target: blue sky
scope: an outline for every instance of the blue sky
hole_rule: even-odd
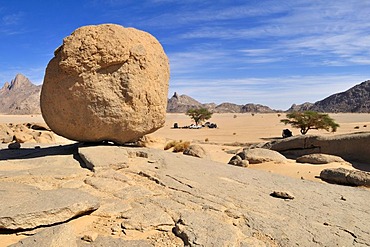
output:
[[[264,104],[276,109],[287,109],[294,103],[314,102],[335,93],[346,90],[355,85],[370,78],[370,1],[362,0],[248,0],[241,1],[223,0],[141,0],[66,0],[62,1],[26,0],[8,1],[2,0],[0,4],[0,86],[13,78],[18,72],[26,75],[33,83],[41,84],[48,61],[53,57],[53,51],[62,43],[62,39],[81,26],[105,23],[114,23],[129,27],[133,27],[149,32],[161,42],[170,60],[171,74],[169,96],[176,92],[188,95],[202,102],[231,102],[240,104],[253,103]]]

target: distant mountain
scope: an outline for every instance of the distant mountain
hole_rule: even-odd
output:
[[[305,102],[305,103],[298,105],[294,104],[286,111],[289,112],[298,111],[296,112],[306,111],[310,110],[313,105],[313,103]]]
[[[167,112],[172,113],[183,113],[190,109],[195,108],[206,108],[215,113],[240,113],[249,112],[260,113],[264,113],[277,112],[266,106],[261,105],[257,104],[253,104],[239,105],[231,103],[224,103],[217,105],[214,103],[209,103],[203,104],[196,100],[186,95],[179,95],[175,92],[173,96],[168,100]]]
[[[172,113],[181,113],[186,112],[190,109],[193,108],[200,108],[204,106],[199,102],[192,98],[186,95],[179,95],[175,92],[173,96],[168,100],[167,108],[167,112]]]
[[[301,111],[310,110],[315,111],[332,113],[333,112],[341,112],[364,113],[370,113],[370,80],[368,80],[351,88],[344,92],[334,94],[322,100],[315,102],[314,104],[310,103],[305,103],[301,105],[294,105],[287,111]]]
[[[41,114],[40,105],[40,101],[41,85],[39,86],[32,84],[28,78],[21,74],[17,74],[16,76],[10,83],[6,82],[0,90],[0,113],[5,114]]]

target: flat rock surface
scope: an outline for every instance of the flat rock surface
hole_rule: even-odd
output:
[[[72,189],[42,190],[32,186],[15,183],[5,182],[0,182],[0,197],[2,201],[0,211],[0,228],[11,229],[28,229],[46,225],[50,225],[66,221],[74,217],[96,210],[99,206],[99,201],[92,196],[84,192]]]
[[[104,153],[110,158],[99,160],[101,169],[91,172],[81,167],[87,174],[68,178],[68,183],[56,183],[56,187],[64,188],[73,187],[75,191],[88,193],[99,199],[102,206],[88,216],[89,222],[83,226],[76,223],[75,238],[77,246],[152,246],[328,246],[370,246],[370,215],[367,208],[370,203],[370,191],[359,187],[350,187],[300,180],[246,168],[236,167],[203,159],[146,148],[119,147],[122,152],[108,152],[106,146],[94,147],[96,155]],[[273,191],[288,192],[295,197],[292,201],[270,196]],[[81,241],[86,231],[99,235],[93,242]],[[122,156],[126,158],[126,165],[121,167],[112,166],[111,162]],[[61,225],[80,222],[79,217]],[[27,184],[19,186],[18,190],[28,190]],[[25,195],[31,202],[37,196]],[[7,236],[0,233],[0,241]],[[36,186],[39,181],[33,181],[32,185]],[[0,178],[2,182],[10,178]],[[19,177],[13,177],[14,183]],[[30,238],[36,237],[40,232]]]

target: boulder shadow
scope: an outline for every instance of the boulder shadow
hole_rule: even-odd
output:
[[[81,158],[78,153],[78,147],[82,144],[78,143],[71,144],[62,145],[54,146],[49,146],[45,147],[35,146],[34,148],[30,147],[21,148],[17,149],[10,149],[8,148],[0,149],[0,161],[9,160],[21,160],[37,158],[50,156],[63,155],[73,155],[73,158],[79,162],[82,168],[87,168],[84,161]]]

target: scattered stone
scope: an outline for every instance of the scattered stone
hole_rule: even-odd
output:
[[[205,149],[199,145],[195,144],[191,144],[183,153],[184,155],[195,156],[193,157],[204,158],[209,158],[209,156]]]
[[[53,133],[49,131],[36,131],[31,127],[40,126],[34,129],[41,129],[40,124],[29,123],[17,124],[16,125],[9,123],[11,124],[0,124],[0,143],[9,143],[13,141],[20,143],[55,143],[55,139]]]
[[[63,40],[63,44],[55,51],[54,57],[47,66],[41,94],[41,108],[43,116],[48,126],[57,134],[72,140],[88,142],[112,141],[119,144],[135,140],[164,126],[167,101],[169,74],[169,64],[168,59],[160,43],[151,34],[132,28],[125,28],[121,26],[112,24],[103,24],[94,26],[86,26],[79,28]]]
[[[0,228],[16,230],[19,229],[28,229],[63,222],[74,217],[96,210],[99,206],[98,200],[94,197],[84,192],[78,190],[70,189],[42,190],[32,186],[8,182],[0,182],[0,198],[2,198],[2,203],[0,209]]]
[[[8,146],[9,149],[20,149],[21,148],[21,144],[17,142],[13,142],[15,143],[10,143]]]
[[[87,231],[81,239],[82,240],[88,242],[94,242],[98,236],[98,233],[91,231],[88,232]]]
[[[13,141],[13,137],[14,135],[13,131],[5,124],[0,124],[0,142],[3,143],[8,143],[12,141]]]
[[[348,163],[340,157],[333,155],[324,154],[320,153],[316,153],[314,154],[310,154],[301,156],[296,159],[296,162],[300,163],[319,164],[326,164],[334,162]]]
[[[270,194],[273,197],[284,199],[293,199],[295,198],[291,193],[283,191],[275,191]]]
[[[244,167],[248,167],[249,163],[248,160],[244,160],[238,155],[236,155],[232,157],[228,163],[228,164],[236,166]]]

